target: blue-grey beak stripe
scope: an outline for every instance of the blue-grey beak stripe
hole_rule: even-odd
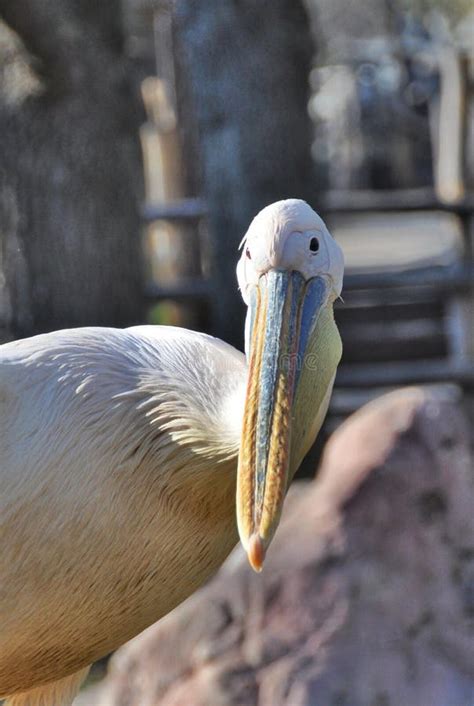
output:
[[[298,306],[301,292],[304,286],[304,279],[300,273],[273,270],[266,275],[267,305],[267,315],[260,381],[260,393],[256,435],[256,485],[257,497],[256,508],[261,508],[265,485],[275,398],[277,381],[280,369],[284,366],[288,368],[290,364],[290,356],[297,353],[292,348],[292,342],[297,340],[298,318]],[[288,296],[291,297],[288,321],[288,330],[284,333],[284,318]],[[285,340],[281,339],[284,334]]]

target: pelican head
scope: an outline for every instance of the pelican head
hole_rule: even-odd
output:
[[[275,203],[263,209],[253,220],[242,243],[242,254],[237,267],[239,286],[248,308],[245,341],[248,364],[248,379],[239,457],[237,487],[237,518],[240,537],[253,569],[261,570],[266,551],[278,525],[286,490],[303,457],[313,442],[325,415],[335,373],[342,349],[332,310],[334,301],[341,294],[344,263],[341,249],[330,235],[322,219],[302,200],[290,199]]]

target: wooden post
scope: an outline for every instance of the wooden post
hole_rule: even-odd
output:
[[[458,201],[465,196],[464,176],[464,156],[466,129],[466,113],[467,58],[461,56],[457,50],[453,47],[447,45],[440,51],[439,64],[441,86],[439,103],[438,138],[435,147],[435,186],[439,199],[448,202]]]
[[[146,201],[158,206],[178,201],[186,195],[182,152],[175,111],[170,98],[170,90],[162,79],[151,76],[142,82],[142,94],[149,121],[141,128],[141,136],[144,160]],[[197,228],[195,224],[160,219],[153,222],[147,227],[144,240],[148,279],[162,287],[169,287],[179,282],[200,274],[200,252]],[[152,318],[153,322],[193,327],[197,325],[197,311],[195,303],[161,302]]]

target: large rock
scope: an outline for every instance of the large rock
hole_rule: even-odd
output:
[[[474,701],[474,486],[467,425],[453,401],[413,388],[384,396],[360,410],[336,431],[327,445],[316,482],[295,484],[289,496],[282,524],[269,551],[262,575],[252,573],[241,551],[237,549],[213,581],[174,612],[118,651],[112,660],[109,677],[99,695],[87,702],[98,706],[472,706]]]

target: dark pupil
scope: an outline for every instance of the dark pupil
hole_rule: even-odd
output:
[[[310,250],[313,252],[318,252],[319,248],[319,242],[317,238],[316,237],[312,237],[310,243]]]
[[[249,259],[251,259],[251,255],[249,250],[247,247],[246,252],[246,257]]]

